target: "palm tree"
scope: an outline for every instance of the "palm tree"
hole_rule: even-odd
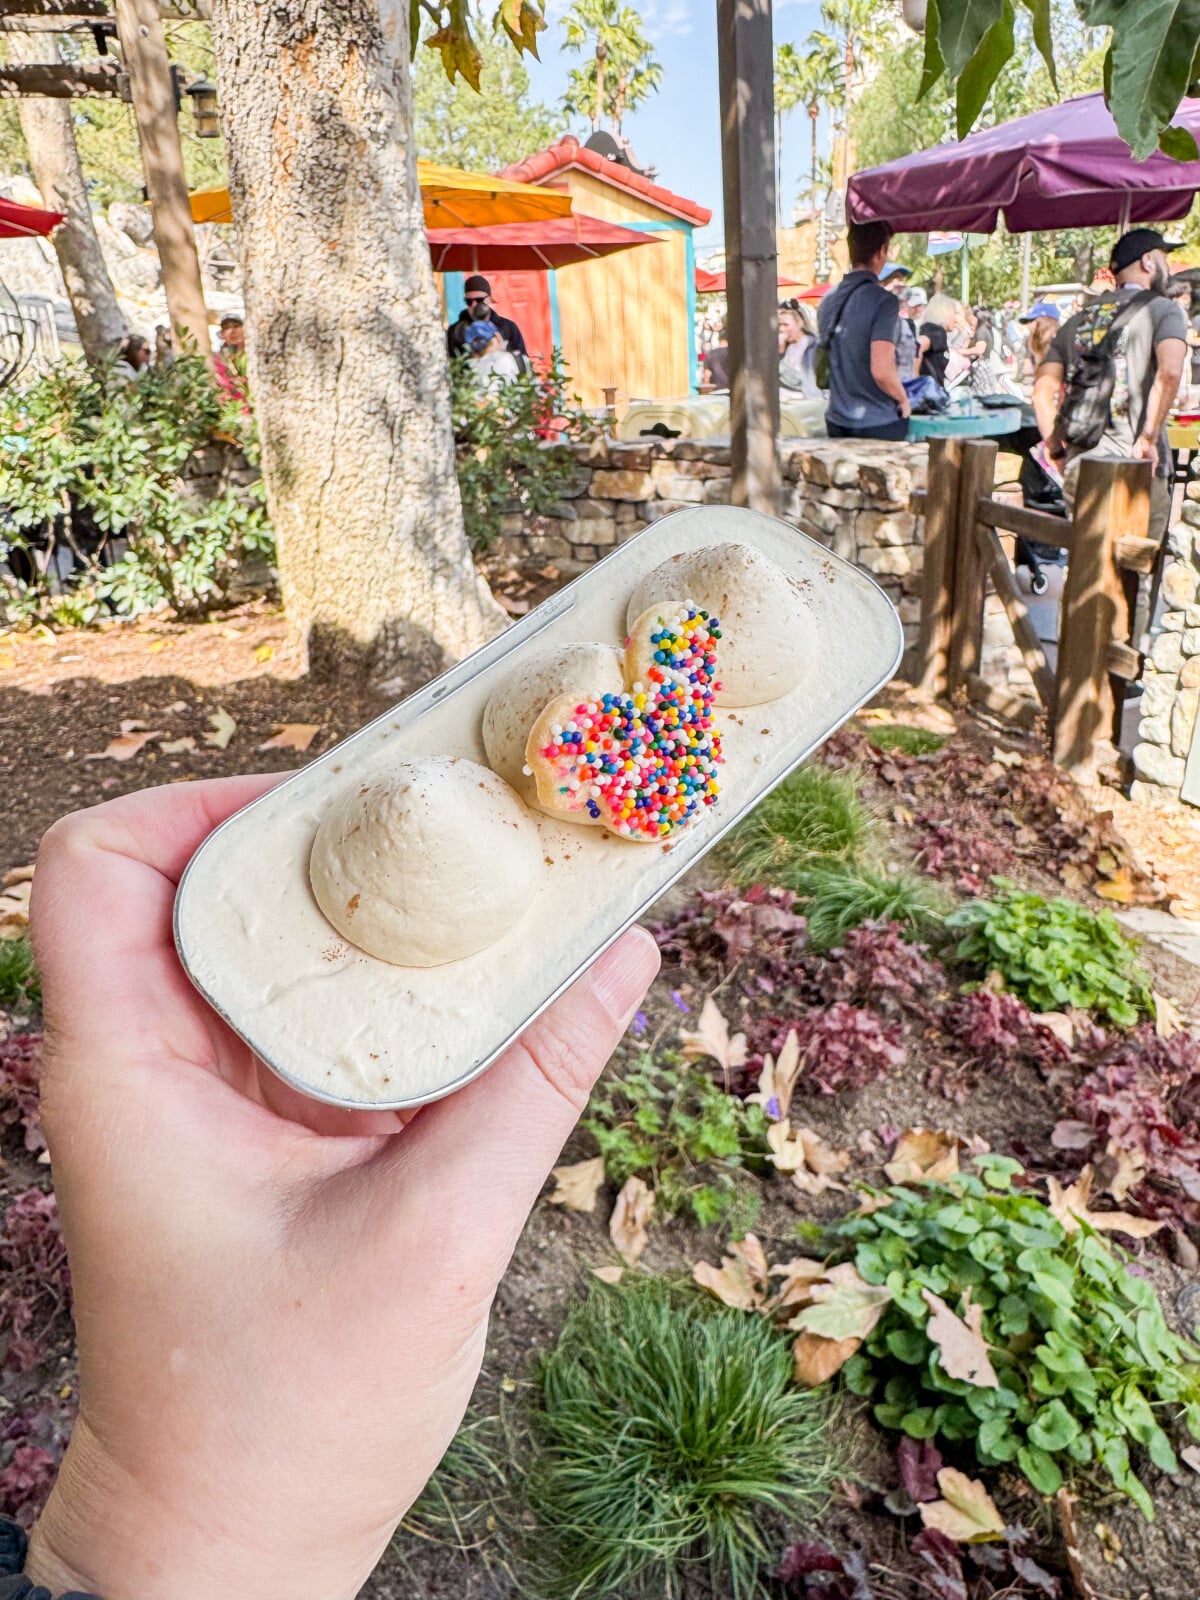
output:
[[[815,30],[809,39],[810,53],[820,56],[830,68],[836,70],[840,59],[840,74],[844,103],[844,128],[847,145],[847,174],[850,169],[849,143],[854,94],[863,84],[866,70],[896,38],[896,27],[885,18],[875,0],[822,0],[821,13],[826,26],[833,33]]]
[[[814,50],[803,56],[791,43],[778,46],[776,51],[774,88],[777,123],[777,158],[782,169],[783,114],[803,105],[809,113],[811,134],[810,187],[811,202],[815,213],[818,188],[818,120],[823,106],[832,103],[841,90],[840,51]]]
[[[563,20],[566,48],[575,51],[594,49],[594,72],[590,76],[587,69],[572,69],[564,101],[569,110],[588,116],[594,132],[607,114],[612,131],[621,132],[624,114],[657,91],[664,73],[644,32],[641,16],[633,7],[618,0],[575,0]]]

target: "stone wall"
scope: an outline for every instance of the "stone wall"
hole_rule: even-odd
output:
[[[1188,483],[1181,522],[1170,531],[1171,559],[1163,572],[1162,593],[1163,612],[1152,630],[1143,677],[1138,740],[1133,752],[1135,779],[1131,792],[1134,798],[1166,809],[1178,802],[1200,701],[1200,504],[1200,482]]]
[[[783,492],[781,515],[875,577],[901,613],[908,647],[915,643],[919,619],[923,521],[909,506],[913,493],[925,489],[926,446],[842,440],[783,440],[780,446]],[[578,462],[575,485],[550,515],[526,521],[518,515],[506,519],[497,553],[514,562],[551,560],[565,573],[575,574],[658,518],[691,506],[729,504],[731,482],[730,449],[726,442],[667,440],[626,443],[604,440],[574,447]]]

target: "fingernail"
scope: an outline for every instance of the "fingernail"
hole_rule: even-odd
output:
[[[599,958],[592,970],[593,991],[614,1017],[628,1018],[636,1008],[657,973],[660,963],[658,947],[650,934],[639,926],[629,930]]]

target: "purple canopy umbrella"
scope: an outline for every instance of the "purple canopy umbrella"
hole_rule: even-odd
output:
[[[1159,152],[1139,163],[1119,135],[1101,93],[1083,96],[966,137],[853,175],[849,181],[848,208],[852,221],[887,220],[900,232],[953,231],[986,233],[994,231],[1001,212],[1010,233],[1179,219],[1186,214],[1200,185],[1200,161],[1180,163]],[[1200,99],[1184,99],[1173,124],[1200,136]]]

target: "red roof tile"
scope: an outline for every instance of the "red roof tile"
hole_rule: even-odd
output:
[[[499,176],[510,180],[529,183],[540,183],[555,174],[571,168],[587,171],[616,186],[626,189],[648,202],[689,222],[702,226],[711,221],[711,210],[673,193],[620,163],[609,160],[586,148],[573,135],[566,135],[555,144],[503,169]]]

